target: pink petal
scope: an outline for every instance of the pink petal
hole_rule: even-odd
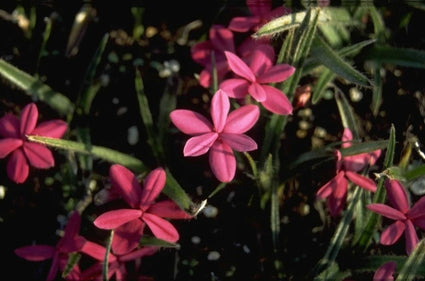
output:
[[[56,252],[53,257],[50,269],[47,276],[46,281],[53,281],[56,277],[57,273],[59,269],[59,265],[60,261],[59,258],[59,254],[60,253]]]
[[[331,216],[335,217],[336,216],[340,213],[345,206],[347,194],[347,188],[348,182],[343,176],[339,181],[337,185],[332,194],[328,197],[328,201],[329,209]]]
[[[53,246],[45,245],[33,245],[29,246],[26,246],[18,248],[14,250],[15,254],[22,258],[23,258],[30,261],[41,261],[53,258],[55,252],[55,248]]]
[[[234,78],[230,79],[227,79],[220,83],[219,88],[225,92],[229,97],[239,99],[243,99],[247,94],[248,96],[248,88],[250,84],[247,80],[238,78]]]
[[[177,231],[173,225],[168,221],[155,215],[149,213],[145,213],[142,218],[143,220],[148,226],[156,238],[171,242],[175,242],[179,239],[179,235]]]
[[[142,215],[142,211],[141,210],[129,209],[117,209],[119,210],[114,210],[106,212],[97,217],[93,222],[96,227],[103,229],[114,229],[126,223],[136,219],[140,217]]]
[[[156,215],[160,217],[174,219],[190,219],[193,217],[187,213],[178,206],[174,201],[170,200],[165,200],[152,204],[146,212]]]
[[[20,127],[19,120],[14,115],[10,114],[7,114],[1,118],[0,121],[0,135],[4,137],[5,138],[20,138],[20,130],[19,132]]]
[[[407,213],[407,217],[410,219],[414,219],[424,217],[425,215],[425,211],[424,213],[425,207],[425,196],[424,196],[420,198]]]
[[[78,235],[80,230],[81,218],[81,217],[78,211],[73,211],[64,230],[64,236],[59,241],[63,244],[74,244],[74,240]]]
[[[233,153],[232,149],[227,145],[220,141],[216,141],[210,150],[209,157],[209,161],[210,167],[213,173],[218,180],[222,182],[230,182],[234,178],[236,170],[236,160]]]
[[[374,181],[369,178],[365,177],[361,175],[350,171],[346,171],[345,174],[347,178],[355,184],[363,188],[371,191],[374,192],[376,191],[376,185]]]
[[[240,134],[244,133],[249,130],[255,125],[258,120],[260,115],[260,111],[258,107],[254,105],[246,105],[240,107],[232,112],[228,115],[225,127],[223,129],[223,133]]]
[[[373,281],[393,281],[394,279],[393,275],[396,268],[396,262],[392,261],[384,263],[382,266],[381,266],[378,268],[373,277]]]
[[[387,197],[391,205],[405,214],[409,211],[410,205],[408,199],[407,193],[405,189],[399,181],[391,179],[386,179],[385,183],[385,187],[387,192]]]
[[[7,155],[21,146],[22,146],[23,142],[21,139],[13,138],[7,138],[3,139],[0,139],[0,159],[5,158]]]
[[[291,103],[285,94],[279,90],[271,86],[266,85],[262,85],[265,90],[267,95],[266,100],[262,102],[262,104],[265,108],[273,113],[275,113],[281,115],[287,115],[292,114],[293,108]]]
[[[344,173],[338,173],[338,174],[326,183],[318,190],[316,194],[317,198],[323,199],[329,196],[336,188],[339,184],[343,183],[344,175]]]
[[[343,165],[345,169],[351,171],[356,172],[362,170],[368,163],[370,158],[369,154],[365,153],[354,155],[344,157],[342,160]]]
[[[35,129],[38,117],[38,110],[35,104],[31,103],[26,106],[23,109],[21,113],[20,120],[20,132],[21,136],[25,136],[25,135],[29,134]]]
[[[139,183],[137,178],[130,170],[123,166],[118,164],[115,164],[110,167],[109,174],[112,185],[115,189],[117,191],[121,194],[124,199],[130,206],[134,208],[138,208],[140,203],[142,191]]]
[[[68,128],[68,126],[66,122],[61,120],[53,120],[49,121],[46,121],[39,124],[31,133],[31,135],[35,135],[48,137],[55,138],[61,138],[66,132]]]
[[[41,169],[46,169],[54,166],[55,163],[53,155],[51,151],[45,146],[41,144],[28,142],[24,142],[23,145],[23,150],[31,166]]]
[[[139,245],[140,239],[143,234],[145,227],[145,223],[139,219],[135,219],[124,224],[115,229],[112,244],[112,252],[117,255],[121,255],[126,254],[135,249]]]
[[[99,261],[103,261],[105,257],[106,249],[105,247],[98,244],[90,241],[87,241],[79,251],[83,253],[90,256]],[[111,262],[115,261],[116,257],[112,254],[110,252],[108,259]]]
[[[227,51],[224,51],[225,55],[227,59],[229,66],[234,73],[251,82],[254,82],[256,79],[255,75],[245,62],[238,57],[238,56],[231,52]]]
[[[251,17],[262,18],[270,13],[272,6],[272,5],[271,1],[257,0],[249,0],[251,1],[246,1],[246,3],[250,11],[253,16]]]
[[[215,129],[217,132],[221,132],[226,123],[227,116],[230,109],[230,104],[228,96],[221,90],[219,89],[214,95],[211,102],[211,106],[210,111],[211,111],[211,115]]]
[[[211,52],[213,48],[212,42],[208,41],[204,41],[194,45],[191,49],[191,56],[194,61],[203,66],[205,66],[211,63]]]
[[[171,112],[170,115],[171,122],[181,131],[186,134],[191,135],[195,135],[204,134],[213,131],[213,126],[207,118],[200,114],[196,112],[189,110],[178,109]]]
[[[342,137],[342,142],[343,142],[341,146],[344,148],[351,146],[351,142],[353,139],[352,133],[350,129],[348,128],[344,128],[344,129]]]
[[[206,153],[217,139],[219,135],[215,132],[209,132],[211,133],[206,133],[199,136],[196,136],[189,139],[186,143],[184,147],[183,152],[184,156],[198,156]]]
[[[248,136],[244,134],[231,134],[222,133],[220,136],[223,142],[230,146],[233,150],[242,152],[255,150],[258,148],[257,143],[253,139]]]
[[[367,208],[372,211],[388,218],[395,220],[402,220],[406,219],[406,216],[398,210],[384,204],[376,203],[372,204],[367,205]]]
[[[8,177],[12,180],[17,183],[22,183],[27,179],[29,172],[29,166],[26,158],[22,149],[17,149],[11,153],[10,157],[7,164],[7,171]]]
[[[248,91],[251,96],[258,102],[263,102],[266,100],[267,96],[265,88],[261,85],[258,83],[254,82],[248,87]]]
[[[159,248],[151,246],[152,247],[144,247],[131,252],[132,253],[126,254],[120,257],[120,261],[123,262],[131,261],[145,256],[150,256],[156,253],[156,251],[157,253]]]
[[[256,78],[259,83],[272,83],[285,81],[287,79],[291,76],[292,76],[295,71],[294,67],[287,64],[279,64],[281,65],[276,65],[271,67],[265,72]]]
[[[160,194],[164,187],[166,182],[166,174],[163,168],[157,168],[153,170],[145,177],[142,192],[140,203],[140,207],[146,206],[150,206],[157,196]]]
[[[258,84],[259,83],[269,83],[267,82],[260,82],[259,77],[261,76],[273,65],[275,57],[275,53],[273,47],[269,44],[257,44],[251,54],[252,54],[249,60],[249,66],[253,73],[256,75]],[[279,82],[277,81],[272,81],[275,82]]]
[[[236,32],[246,32],[248,31],[257,24],[258,24],[258,20],[257,18],[249,17],[233,17],[230,21],[228,28]]]
[[[406,227],[404,223],[400,221],[396,221],[396,222],[387,227],[381,234],[380,241],[381,244],[386,245],[391,245],[395,243],[400,237],[404,231]]]
[[[418,237],[415,229],[414,226],[410,220],[406,220],[405,223],[406,227],[405,232],[405,243],[406,253],[409,255],[415,248],[419,241],[419,239]]]
[[[213,25],[210,29],[209,34],[210,40],[215,48],[218,50],[223,51],[227,51],[234,52],[235,50],[234,41],[234,37],[232,31],[225,27],[220,25]]]

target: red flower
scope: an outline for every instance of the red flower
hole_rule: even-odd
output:
[[[176,229],[169,221],[163,218],[180,219],[187,219],[191,217],[177,206],[174,201],[166,200],[158,202],[154,202],[155,198],[159,195],[165,185],[166,177],[165,171],[160,167],[150,172],[146,177],[142,188],[134,174],[130,170],[120,165],[116,164],[111,166],[109,173],[113,187],[120,193],[123,199],[127,202],[131,209],[121,209],[109,211],[97,217],[94,223],[100,229],[114,229],[114,238],[112,244],[112,248],[114,253],[119,255],[127,253],[136,248],[143,233],[146,224],[157,238],[171,242],[175,242],[179,239],[179,235]]]
[[[7,114],[0,119],[0,136],[4,138],[0,140],[0,159],[10,155],[7,165],[7,173],[10,179],[17,183],[22,183],[27,179],[29,172],[29,165],[41,169],[46,169],[54,166],[54,158],[51,151],[43,145],[27,141],[26,135],[36,135],[54,138],[61,138],[67,130],[67,123],[61,120],[54,120],[42,122],[36,127],[38,116],[38,110],[35,104],[31,103],[24,107],[21,113],[20,120],[11,114]]]
[[[393,275],[396,268],[396,263],[393,261],[389,261],[380,266],[375,273],[373,277],[373,281],[393,281],[394,279]]]
[[[411,253],[417,244],[419,240],[415,229],[415,225],[422,229],[425,229],[425,197],[423,197],[415,203],[411,209],[406,191],[399,181],[391,179],[386,179],[385,186],[390,206],[384,204],[376,203],[367,205],[368,209],[379,214],[395,221],[395,222],[386,228],[382,233],[380,239],[380,243],[384,245],[392,245],[399,239],[404,231],[405,237],[405,246],[407,254]]]
[[[376,192],[376,185],[374,181],[357,173],[357,172],[361,170],[368,164],[373,164],[380,155],[380,149],[371,153],[365,153],[349,156],[342,158],[340,150],[336,150],[335,155],[337,160],[336,167],[336,176],[329,181],[320,188],[317,193],[317,197],[321,199],[327,198],[330,212],[332,216],[338,215],[342,210],[344,208],[347,194],[348,184],[348,180],[359,186],[373,192]],[[347,147],[351,145],[352,137],[351,131],[345,127],[342,139],[343,142],[342,147]]]

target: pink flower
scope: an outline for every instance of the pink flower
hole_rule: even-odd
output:
[[[227,61],[224,55],[224,51],[229,51],[234,52],[235,50],[234,39],[232,31],[221,25],[213,25],[209,31],[209,40],[204,41],[194,45],[191,49],[191,55],[193,60],[204,67],[200,74],[200,85],[206,88],[210,86],[212,82],[212,53],[214,53],[215,63],[215,69],[216,67],[218,81],[221,81],[223,78],[230,70],[228,66]]]
[[[390,206],[384,204],[376,203],[367,205],[368,209],[390,219],[395,220],[395,222],[386,228],[381,234],[380,243],[384,245],[392,245],[399,239],[404,231],[405,237],[405,246],[407,254],[411,253],[419,241],[415,228],[417,226],[422,229],[425,229],[425,197],[423,197],[415,203],[411,209],[410,206],[406,190],[399,181],[392,179],[386,179],[385,186]]]
[[[394,279],[393,275],[396,268],[396,264],[394,261],[390,261],[385,263],[378,268],[373,277],[373,281],[393,281]]]
[[[253,127],[259,117],[259,110],[257,106],[253,105],[248,105],[242,106],[232,112],[228,115],[230,108],[229,98],[222,90],[218,90],[213,97],[211,103],[211,113],[212,123],[206,118],[200,114],[189,110],[175,110],[171,112],[170,117],[172,122],[178,129],[184,133],[192,136],[186,143],[183,150],[184,156],[198,156],[209,152],[209,163],[213,173],[220,182],[229,182],[234,178],[236,169],[236,160],[232,150],[241,151],[249,151],[257,149],[257,143],[244,133]]]
[[[67,130],[67,123],[61,120],[54,120],[42,122],[36,127],[38,116],[38,109],[33,102],[24,107],[21,113],[20,120],[11,114],[7,114],[0,119],[0,136],[4,138],[0,140],[0,159],[10,155],[7,165],[7,174],[10,179],[17,183],[22,183],[27,179],[29,172],[29,165],[41,169],[46,169],[54,166],[54,158],[51,151],[43,145],[27,141],[26,135],[36,135],[55,138],[61,138]]]
[[[60,239],[55,247],[48,245],[36,245],[26,246],[15,249],[15,254],[29,261],[41,261],[49,259],[52,259],[52,263],[47,277],[47,281],[54,280],[59,269],[64,270],[68,260],[68,253],[76,252],[83,248],[86,241],[84,237],[78,235],[80,228],[81,218],[78,212],[75,211],[70,218],[64,230],[64,236]],[[79,269],[77,264],[67,276],[66,280],[79,280],[74,276],[79,275]]]
[[[246,59],[247,63],[233,53],[228,51],[224,52],[231,70],[239,77],[227,79],[220,83],[219,87],[232,98],[242,99],[249,93],[256,101],[261,103],[266,109],[276,114],[285,115],[291,114],[293,109],[291,104],[285,94],[276,88],[266,84],[271,83],[284,81],[294,73],[295,68],[287,64],[274,65],[274,50],[270,45],[264,44],[259,44],[252,53],[250,58]]]
[[[355,172],[361,171],[367,164],[373,165],[380,155],[380,149],[371,153],[365,153],[349,156],[342,158],[340,150],[336,150],[335,155],[337,160],[336,167],[336,176],[329,181],[320,188],[317,193],[317,197],[321,199],[327,198],[329,209],[332,216],[336,216],[341,212],[345,205],[348,186],[348,180],[363,188],[375,192],[376,190],[376,185],[374,181]],[[351,145],[352,137],[351,131],[345,127],[342,139],[343,143],[342,148],[348,147]]]
[[[282,6],[272,9],[272,0],[246,0],[246,4],[252,16],[242,17],[236,17],[232,18],[228,26],[230,30],[238,32],[256,31],[262,25],[273,19],[284,15],[290,12],[290,10]]]
[[[112,244],[113,252],[119,255],[125,254],[136,248],[144,231],[145,224],[149,227],[155,237],[171,242],[175,242],[179,239],[179,235],[175,227],[168,221],[163,218],[180,219],[187,219],[191,217],[177,206],[173,201],[169,200],[154,202],[155,198],[160,194],[165,185],[166,180],[166,176],[165,172],[162,168],[158,168],[150,172],[146,177],[142,188],[134,174],[130,170],[120,165],[116,164],[111,166],[109,173],[113,187],[120,193],[123,199],[127,202],[131,209],[119,209],[106,212],[95,219],[94,223],[96,227],[103,229],[114,229],[114,238]]]

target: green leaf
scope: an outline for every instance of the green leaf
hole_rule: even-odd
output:
[[[363,86],[369,86],[373,83],[364,75],[357,70],[347,62],[336,52],[319,37],[315,37],[313,44],[311,48],[311,55],[321,63],[332,71],[338,76],[343,78],[355,84]]]
[[[129,155],[109,148],[98,146],[93,145],[89,146],[83,143],[67,140],[46,137],[38,136],[27,136],[28,140],[34,142],[43,144],[52,147],[74,152],[88,154],[93,156],[107,161],[111,163],[115,163],[120,164],[132,170],[137,173],[142,173],[147,171],[147,169],[142,161]]]
[[[351,131],[353,135],[353,139],[356,140],[360,139],[359,127],[358,125],[359,123],[353,109],[348,100],[343,93],[342,93],[338,91],[335,94],[335,98],[344,128],[349,128]]]
[[[357,155],[357,154],[373,152],[373,151],[378,150],[386,149],[388,145],[388,140],[381,140],[377,141],[368,141],[360,143],[355,143],[350,146],[346,148],[341,148],[339,149],[343,157],[353,155]]]
[[[199,212],[199,209],[202,204],[195,204],[190,198],[171,173],[167,167],[166,170],[166,184],[163,190],[164,193],[184,210],[191,214],[195,214]]]
[[[10,83],[34,98],[46,103],[60,114],[64,116],[72,113],[74,109],[72,102],[64,95],[51,89],[50,87],[34,77],[10,64],[2,59],[0,59],[0,75],[6,79]]]
[[[409,181],[414,180],[420,177],[425,175],[425,165],[421,165],[416,167],[415,167],[405,172],[404,177]]]
[[[415,68],[425,68],[425,51],[413,49],[405,48],[400,48],[388,46],[375,46],[368,51],[365,56],[365,60],[373,62],[377,64],[382,64],[384,63],[401,66]]]
[[[68,259],[64,269],[63,270],[61,276],[65,279],[66,277],[71,271],[76,264],[78,264],[82,256],[82,254],[77,252],[73,252],[68,254]]]
[[[112,242],[114,234],[114,232],[115,231],[111,230],[108,239],[106,247],[105,256],[103,261],[102,272],[102,280],[104,281],[108,281],[108,271],[109,261],[109,257],[111,250]]]
[[[418,270],[423,263],[424,258],[425,254],[425,239],[423,239],[419,241],[419,242],[416,246],[412,253],[411,253],[401,269],[396,279],[396,281],[407,281],[414,280],[415,277]]]
[[[154,237],[146,235],[143,235],[140,239],[139,246],[155,246],[169,248],[180,248],[179,244],[173,243]]]
[[[328,84],[334,79],[336,75],[330,70],[328,68],[324,68],[324,69],[318,79],[313,91],[312,100],[312,104],[315,105],[322,98],[323,94],[327,88]]]

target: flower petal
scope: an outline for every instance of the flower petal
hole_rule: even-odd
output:
[[[230,109],[230,104],[228,96],[221,90],[219,89],[214,95],[212,98],[210,110],[211,111],[211,115],[216,132],[220,132],[224,129],[223,128],[226,123],[227,116]]]
[[[251,54],[249,58],[249,64],[248,64],[253,73],[257,76],[257,82],[259,83],[263,83],[258,80],[259,77],[271,67],[274,63],[275,57],[275,53],[273,47],[269,44],[257,44]],[[266,83],[268,82],[263,82]]]
[[[273,113],[275,113],[281,115],[287,115],[292,114],[293,108],[291,103],[285,94],[279,90],[271,86],[266,85],[262,85],[265,90],[267,95],[266,100],[261,103],[265,108]]]
[[[236,170],[236,160],[232,150],[228,145],[220,141],[216,141],[210,150],[209,157],[209,161],[210,167],[213,173],[218,180],[222,182],[230,182],[234,178]]]
[[[342,180],[344,177],[344,173],[340,172],[342,173],[339,173],[334,177],[327,182],[317,191],[316,196],[318,198],[323,199],[329,196],[336,188],[339,184],[343,184]]]
[[[120,260],[121,262],[125,262],[137,259],[138,258],[146,256],[150,256],[156,253],[159,249],[158,247],[150,246],[148,247],[144,247],[131,252],[132,253],[130,253],[120,256]]]
[[[93,222],[96,227],[103,229],[114,229],[126,223],[136,219],[140,217],[142,215],[142,211],[141,210],[131,209],[117,209],[119,210],[114,210],[106,212],[98,216]]]
[[[349,171],[345,171],[345,174],[347,178],[355,184],[363,188],[371,191],[374,192],[376,191],[376,185],[374,181],[369,178],[366,177],[356,173]]]
[[[13,115],[11,114],[7,114],[1,118],[0,121],[0,135],[4,137],[5,138],[20,138],[20,134],[19,127],[20,129],[19,119]]]
[[[215,24],[210,28],[209,33],[209,38],[214,47],[218,50],[223,51],[227,51],[234,52],[235,50],[234,39],[233,32],[227,28],[221,25]]]
[[[266,100],[267,96],[266,92],[263,86],[256,82],[253,82],[250,86],[249,84],[248,90],[249,94],[258,102],[262,102]]]
[[[175,219],[190,219],[193,217],[187,213],[178,206],[174,201],[170,200],[165,200],[152,204],[147,211],[148,212],[155,215],[166,218]]]
[[[4,139],[0,139],[0,159],[5,158],[7,155],[21,146],[22,146],[23,142],[21,139],[13,138],[8,138]]]
[[[386,245],[391,245],[395,243],[400,237],[404,231],[406,227],[404,223],[400,221],[396,221],[396,222],[387,227],[381,234],[380,241],[381,244]]]
[[[239,99],[243,99],[247,94],[248,96],[248,88],[250,84],[247,80],[238,78],[230,78],[232,79],[227,79],[221,82],[219,86],[220,89],[226,93],[229,97]]]
[[[175,242],[179,240],[179,235],[177,231],[173,225],[168,221],[164,219],[153,214],[147,213],[145,213],[142,218],[143,220],[148,226],[156,238],[171,242]]]
[[[29,166],[26,158],[22,149],[17,149],[11,153],[10,157],[7,164],[7,171],[8,177],[12,180],[17,183],[22,183],[27,179],[29,172]]]
[[[189,135],[197,135],[202,134],[213,131],[213,126],[211,122],[207,118],[200,114],[196,112],[189,110],[179,109],[171,112],[170,115],[171,122],[182,132]]]
[[[20,121],[20,132],[21,136],[25,136],[25,135],[29,134],[35,129],[38,117],[38,111],[37,106],[33,103],[29,103],[31,104],[26,105],[21,112]]]
[[[385,183],[385,187],[387,192],[387,196],[390,203],[393,207],[399,210],[403,213],[406,214],[409,210],[410,206],[406,190],[399,181],[391,179],[386,179]]]
[[[29,246],[26,246],[18,248],[14,250],[14,253],[20,257],[30,261],[41,261],[53,258],[55,251],[55,247],[47,245],[33,245]]]
[[[407,217],[412,220],[413,223],[420,228],[425,230],[425,211],[424,213],[425,207],[425,197],[421,197],[408,212]]]
[[[406,227],[405,232],[405,243],[406,253],[409,255],[415,248],[419,241],[419,239],[418,237],[414,226],[410,220],[406,220],[405,223]]]
[[[229,66],[234,73],[251,82],[254,82],[256,79],[255,75],[253,72],[246,63],[235,54],[231,52],[227,51],[224,51],[225,55],[227,59]]]
[[[333,192],[328,198],[328,205],[331,216],[336,217],[343,209],[345,207],[347,194],[347,188],[348,182],[343,176],[339,181],[336,187]]]
[[[248,136],[244,134],[230,134],[222,133],[220,136],[223,142],[230,146],[233,150],[242,152],[255,150],[258,148],[257,143],[253,139]]]
[[[271,67],[264,72],[264,73],[257,77],[257,82],[262,84],[280,82],[284,81],[290,77],[295,71],[294,67],[288,64],[280,64]]]
[[[351,130],[347,127],[348,128],[344,128],[343,134],[341,139],[343,143],[341,145],[342,148],[346,148],[350,146],[351,146],[352,140],[353,140],[353,136]]]
[[[68,126],[66,122],[61,120],[50,120],[52,121],[48,121],[42,122],[36,126],[36,127],[31,133],[31,135],[35,135],[48,137],[55,138],[61,138],[66,132],[68,128]]]
[[[102,261],[103,261],[105,257],[106,249],[105,247],[93,242],[87,240],[86,242],[80,250],[80,252],[81,252],[92,257],[97,260]],[[112,254],[110,252],[108,259],[111,262],[115,261],[116,257]]]
[[[164,187],[166,182],[166,174],[163,168],[157,168],[153,170],[145,177],[145,178],[143,186],[141,198],[140,203],[140,207],[146,206],[146,207],[150,206],[157,196],[160,194]]]
[[[258,18],[250,17],[233,17],[230,21],[228,27],[230,29],[236,32],[246,32],[248,31],[257,24],[259,23],[259,22]]]
[[[240,134],[244,133],[249,130],[255,125],[259,118],[260,112],[259,108],[255,105],[246,105],[240,107],[232,112],[228,115],[225,127],[223,129],[223,133],[236,134]]]
[[[145,223],[139,219],[135,219],[124,224],[115,229],[114,230],[114,235],[111,247],[112,247],[112,252],[117,255],[121,255],[126,254],[135,249],[139,245],[140,239],[143,234],[145,227]]]
[[[373,277],[373,281],[393,281],[394,279],[393,275],[396,268],[396,262],[392,261],[388,262],[387,262],[380,266],[376,271]]]
[[[140,203],[141,199],[142,190],[137,178],[132,172],[125,167],[119,164],[115,164],[110,167],[109,174],[112,185],[118,193],[119,192],[124,199],[130,206],[134,208],[138,208]]]
[[[23,150],[31,166],[41,169],[46,169],[54,166],[55,163],[53,155],[51,151],[45,146],[41,144],[28,142],[24,142],[23,145]]]
[[[374,203],[372,204],[368,204],[366,207],[370,210],[381,215],[394,220],[402,220],[406,219],[406,216],[398,210],[384,204],[378,203]]]
[[[215,132],[210,132],[201,135],[190,138],[186,143],[184,147],[183,152],[184,156],[198,156],[206,153],[217,139],[219,135]]]

